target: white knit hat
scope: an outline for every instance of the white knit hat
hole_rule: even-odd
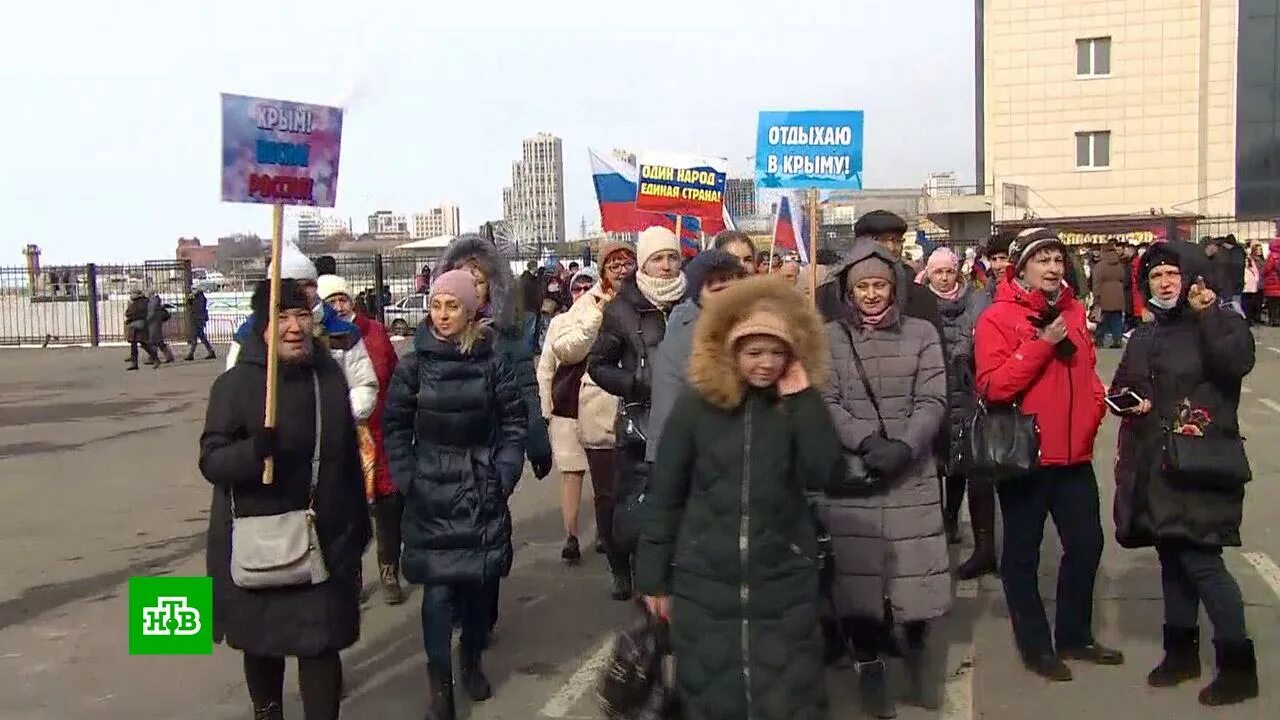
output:
[[[352,298],[345,279],[338,275],[326,274],[318,277],[317,282],[317,290],[319,297],[323,300],[327,300],[332,296],[340,294]]]
[[[305,280],[316,281],[317,273],[315,266],[293,243],[285,243],[281,249],[281,279]],[[269,264],[267,271],[267,278],[271,276],[272,268]]]
[[[672,230],[659,226],[651,226],[640,233],[637,245],[637,260],[641,266],[657,253],[669,250],[680,254],[680,244],[675,234]]]

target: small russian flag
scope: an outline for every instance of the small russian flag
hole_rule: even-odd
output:
[[[772,241],[774,248],[798,253],[802,263],[808,264],[807,249],[807,244],[804,240],[804,235],[791,210],[791,204],[788,195],[783,195],[780,199],[774,225]]]

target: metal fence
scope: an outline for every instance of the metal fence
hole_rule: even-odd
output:
[[[0,346],[97,345],[126,342],[124,314],[133,290],[159,294],[172,313],[165,326],[165,338],[175,344],[186,342],[189,336],[187,308],[193,290],[202,289],[206,295],[208,314],[206,333],[213,343],[231,342],[235,331],[249,316],[253,288],[266,274],[260,271],[221,278],[215,282],[194,278],[188,261],[165,260],[134,264],[47,266],[32,274],[26,267],[0,267]],[[419,291],[418,277],[424,265],[436,268],[438,252],[335,256],[337,274],[344,277],[353,296],[368,292],[374,300],[368,309],[381,319],[386,306]],[[530,260],[545,261],[549,253],[513,252],[507,258],[515,268]]]
[[[157,261],[136,264],[45,266],[35,273],[24,267],[0,267],[0,345],[98,344],[125,341],[124,315],[131,291],[157,292],[172,307],[171,316],[165,327],[166,335],[176,339],[185,337],[185,302],[191,288],[191,268],[185,261]]]

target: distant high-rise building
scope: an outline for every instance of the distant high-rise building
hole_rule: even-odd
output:
[[[757,209],[757,203],[755,182],[753,178],[727,178],[724,203],[731,218],[735,219],[755,216]]]
[[[335,235],[350,233],[349,220],[328,214],[318,209],[304,209],[299,213],[297,223],[297,236],[298,246],[305,251],[311,247],[323,244],[324,240]]]
[[[458,206],[446,203],[423,212],[413,214],[410,234],[413,239],[422,239],[446,235],[456,236],[461,232],[460,211]]]
[[[926,194],[931,197],[949,197],[958,194],[956,173],[952,171],[930,173],[926,185]]]
[[[561,139],[546,133],[540,133],[524,140],[521,160],[513,162],[512,185],[503,190],[504,217],[518,242],[547,244],[566,242],[564,201],[563,152]]]
[[[409,234],[408,222],[403,214],[396,214],[388,210],[379,210],[368,216],[367,232],[376,235]]]

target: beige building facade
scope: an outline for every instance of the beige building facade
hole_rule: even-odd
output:
[[[981,4],[981,165],[995,223],[1041,218],[1137,215],[1233,216],[1236,210],[1236,100],[1238,4],[1236,0],[984,0]],[[1025,188],[1016,192],[1005,191],[1005,186]]]

